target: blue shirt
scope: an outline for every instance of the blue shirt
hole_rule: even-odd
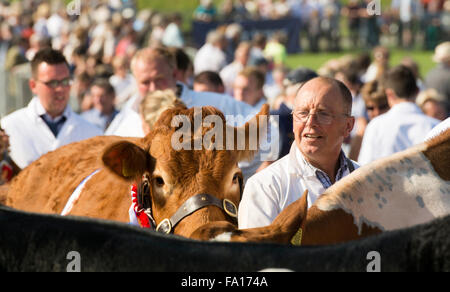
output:
[[[81,113],[81,116],[86,120],[90,122],[99,128],[104,132],[118,113],[118,112],[115,108],[113,112],[113,113],[109,115],[104,115],[98,110],[94,108],[88,111]]]

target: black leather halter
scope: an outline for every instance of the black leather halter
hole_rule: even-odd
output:
[[[175,213],[171,218],[166,218],[157,226],[156,231],[163,233],[168,234],[172,232],[174,227],[182,220],[186,217],[203,208],[209,206],[215,206],[221,209],[237,223],[237,208],[234,203],[227,199],[221,200],[211,195],[207,194],[199,194],[192,197],[185,202]]]
[[[237,223],[237,207],[233,202],[227,199],[221,200],[209,194],[198,194],[188,199],[175,213],[171,218],[166,218],[156,227],[156,231],[161,233],[170,234],[178,223],[186,217],[203,208],[209,206],[215,206],[221,209]],[[140,209],[143,209],[149,218],[151,223],[155,226],[155,221],[153,217],[151,209],[152,205],[150,193],[150,183],[149,176],[144,175],[142,182],[138,186],[138,192],[137,196]]]

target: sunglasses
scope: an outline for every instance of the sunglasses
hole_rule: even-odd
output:
[[[46,85],[48,87],[55,89],[60,86],[65,87],[70,86],[72,83],[72,79],[70,78],[64,78],[66,79],[58,80],[51,80],[46,82],[38,80],[38,82],[39,82]]]
[[[374,111],[372,110],[377,109],[381,111],[384,110],[389,109],[389,105],[385,104],[384,105],[376,106],[372,106],[366,107],[367,111]]]

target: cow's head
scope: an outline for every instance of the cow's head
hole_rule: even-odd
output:
[[[226,124],[225,118],[221,112],[214,108],[208,107],[187,109],[180,107],[165,111],[155,125],[153,130],[144,140],[144,147],[125,141],[114,144],[107,148],[102,156],[105,166],[121,177],[131,182],[135,181],[139,184],[144,176],[149,177],[153,216],[158,226],[164,219],[172,217],[188,199],[200,194],[208,194],[222,201],[226,199],[233,203],[224,209],[231,210],[233,204],[238,207],[243,189],[243,180],[242,173],[238,166],[238,162],[251,159],[256,151],[253,147],[258,144],[264,134],[258,130],[263,128],[267,129],[268,117],[268,108],[266,104],[259,113],[242,127],[232,127]],[[203,208],[187,216],[172,229],[175,234],[189,237],[192,232],[200,226],[212,221],[226,221],[236,223],[236,219],[223,210],[212,205]],[[253,141],[256,137],[257,143]]]

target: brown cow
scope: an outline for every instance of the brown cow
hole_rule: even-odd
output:
[[[268,111],[268,106],[264,106],[260,113],[243,127],[235,128],[226,125],[224,115],[212,107],[202,107],[200,121],[204,122],[200,132],[194,127],[188,127],[187,131],[192,138],[186,142],[195,144],[199,138],[206,138],[216,122],[205,128],[205,117],[220,116],[224,138],[233,133],[235,138],[243,134],[247,137],[242,148],[238,148],[238,143],[233,141],[232,150],[216,150],[205,144],[201,144],[201,150],[174,150],[172,141],[182,128],[178,125],[172,126],[173,122],[184,116],[194,125],[199,109],[175,108],[163,113],[150,134],[143,139],[125,139],[117,137],[98,137],[72,144],[61,148],[42,157],[20,173],[13,181],[8,194],[7,205],[25,211],[62,214],[64,208],[66,214],[129,222],[128,212],[130,205],[130,186],[134,180],[139,186],[148,180],[150,186],[149,191],[151,202],[152,215],[157,225],[161,224],[166,231],[171,231],[175,234],[196,239],[210,239],[227,232],[235,232],[229,234],[230,239],[236,241],[259,241],[288,242],[297,231],[302,221],[298,216],[307,210],[295,213],[299,215],[287,217],[281,214],[272,225],[264,228],[237,231],[235,206],[239,205],[242,188],[242,173],[237,166],[238,162],[252,157],[255,151],[251,150],[249,140],[251,129],[258,129],[266,123]],[[183,206],[189,209],[190,205],[182,205],[194,196],[201,201],[217,200],[219,204],[205,206],[184,217],[175,227],[165,223]],[[68,209],[66,205],[73,192],[80,195]],[[305,203],[300,200],[290,208],[298,208]],[[215,135],[211,141],[220,145],[220,139]],[[228,139],[222,139],[223,146],[228,146]]]
[[[427,142],[391,156],[371,163],[358,169],[348,176],[336,183],[317,199],[308,211],[299,217],[306,218],[300,245],[320,245],[344,242],[386,231],[404,228],[428,222],[438,217],[442,217],[450,213],[450,129],[439,136]]]

